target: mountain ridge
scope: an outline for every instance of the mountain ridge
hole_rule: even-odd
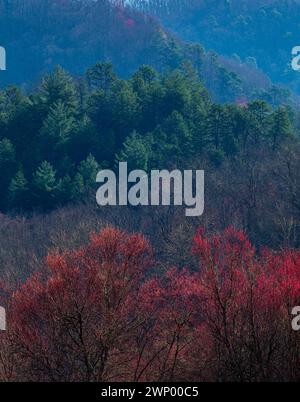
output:
[[[223,56],[236,58],[238,62],[252,64],[269,76],[275,84],[287,86],[293,92],[300,94],[300,74],[292,70],[291,64],[292,54],[292,48],[300,43],[299,21],[300,17],[300,0],[213,0],[209,1],[201,0],[163,0],[133,0],[129,2],[133,8],[142,10],[145,14],[154,15],[163,23],[166,28],[177,34],[184,40],[195,42],[201,42],[205,48],[210,49]]]
[[[157,18],[129,7],[126,1],[120,0],[65,0],[58,5],[54,0],[46,0],[42,3],[38,0],[0,0],[0,38],[7,51],[7,71],[1,73],[1,87],[11,84],[23,85],[25,89],[37,85],[42,77],[58,64],[76,76],[80,75],[89,67],[99,61],[111,62],[120,76],[128,77],[141,65],[148,64],[160,72],[178,68],[186,61],[190,61],[202,77],[215,100],[222,102],[234,102],[244,98],[250,98],[254,89],[265,91],[271,88],[271,83],[267,76],[250,65],[237,63],[233,60],[218,56],[213,52],[205,52],[202,46],[196,43],[182,41],[180,37],[165,29]]]

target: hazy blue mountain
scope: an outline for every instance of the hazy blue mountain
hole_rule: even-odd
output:
[[[132,0],[130,4],[146,12],[158,16],[166,27],[179,35],[182,39],[202,43],[206,49],[211,49],[224,56],[233,58],[241,63],[246,63],[264,71],[275,83],[284,84],[300,95],[300,74],[291,69],[291,51],[294,46],[300,45],[300,0]]]
[[[99,61],[110,61],[121,77],[128,77],[141,65],[148,64],[160,72],[177,68],[189,61],[203,79],[214,99],[221,102],[234,101],[241,102],[259,94],[274,104],[278,104],[288,97],[286,93],[273,88],[267,75],[257,68],[255,60],[251,59],[241,62],[239,56],[227,57],[230,51],[226,52],[220,45],[220,57],[214,52],[205,51],[198,39],[206,43],[210,31],[204,26],[207,34],[197,37],[198,27],[197,23],[198,8],[195,13],[196,20],[191,19],[188,12],[191,6],[197,2],[193,0],[186,3],[174,3],[171,9],[168,5],[168,0],[160,2],[160,8],[155,0],[151,4],[140,2],[130,2],[136,7],[141,6],[142,10],[130,7],[125,0],[66,0],[58,2],[54,0],[0,0],[0,46],[5,46],[7,53],[7,71],[1,71],[0,85],[15,84],[31,87],[37,84],[42,76],[58,64],[75,75],[82,74],[87,68]],[[152,12],[161,16],[163,24],[154,16],[149,15],[150,5]],[[175,36],[169,29],[164,29],[164,23],[180,34]],[[182,41],[181,36],[185,39],[193,39],[196,43]],[[224,7],[219,9],[215,6],[215,12],[220,14]]]

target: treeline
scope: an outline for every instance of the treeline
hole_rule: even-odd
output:
[[[23,85],[30,88],[37,83],[43,75],[53,69],[55,65],[61,65],[75,75],[81,74],[90,66],[100,60],[113,62],[118,72],[124,76],[131,75],[140,64],[150,64],[159,69],[176,67],[182,58],[185,51],[181,45],[170,35],[164,32],[160,24],[152,18],[141,13],[125,7],[120,1],[100,0],[66,0],[62,2],[51,0],[0,0],[0,29],[1,45],[6,47],[8,58],[8,69],[1,76],[2,85],[13,84]]]
[[[0,381],[11,381],[218,381],[252,382],[257,381],[299,381],[299,334],[292,330],[292,307],[299,304],[299,280],[300,252],[287,249],[274,253],[266,249],[259,255],[242,232],[230,229],[210,236],[200,229],[194,238],[193,251],[197,264],[195,271],[168,269],[160,277],[150,272],[154,265],[152,248],[142,235],[128,233],[108,227],[92,237],[89,243],[82,248],[60,254],[56,252],[50,253],[40,275],[33,275],[22,285],[15,288],[1,284],[1,304],[7,307],[8,330],[0,333]]]
[[[142,65],[150,65],[160,73],[178,68],[185,60],[189,60],[205,82],[211,94],[216,102],[233,102],[242,97],[251,98],[256,90],[268,91],[272,86],[269,78],[256,69],[245,64],[242,66],[234,60],[228,61],[214,53],[205,51],[198,40],[196,43],[184,42],[177,36],[166,30],[156,17],[150,16],[129,6],[127,2],[120,0],[67,0],[60,2],[53,0],[0,0],[0,28],[1,46],[5,46],[7,53],[7,70],[1,73],[1,87],[13,84],[20,85],[28,91],[35,87],[43,76],[53,70],[56,65],[60,65],[74,76],[82,75],[86,69],[100,60],[112,63],[120,77],[128,78]],[[282,101],[287,102],[287,93],[279,95]]]
[[[23,85],[29,88],[38,83],[42,76],[59,64],[74,75],[82,74],[90,66],[100,60],[111,62],[122,77],[128,77],[141,65],[145,64],[150,65],[160,72],[165,70],[177,68],[186,57],[197,67],[202,63],[203,53],[201,46],[185,44],[167,32],[157,20],[133,9],[125,6],[124,1],[114,0],[66,0],[62,3],[51,0],[0,0],[0,27],[1,45],[6,47],[8,57],[8,70],[1,75],[2,84],[14,84]]]
[[[132,0],[131,4],[149,15],[157,15],[164,24],[183,39],[202,43],[205,48],[212,49],[222,55],[233,57],[238,64],[246,63],[250,66],[261,69],[276,83],[284,83],[299,95],[300,89],[299,75],[293,71],[290,64],[291,58],[291,49],[299,43],[299,30],[298,23],[300,16],[300,2],[295,0],[167,0]]]
[[[118,78],[110,64],[100,63],[89,69],[83,78],[75,80],[59,67],[52,73],[44,78],[40,87],[28,96],[16,87],[10,87],[0,92],[0,163],[1,175],[0,182],[1,194],[0,207],[2,211],[14,210],[49,209],[68,202],[81,200],[89,190],[94,188],[96,174],[100,167],[114,167],[118,160],[127,161],[131,168],[151,169],[156,168],[188,167],[191,159],[208,158],[216,168],[227,158],[237,157],[249,147],[266,147],[271,150],[277,149],[288,138],[296,140],[297,114],[290,108],[280,107],[273,109],[263,101],[254,101],[247,103],[219,105],[212,102],[206,90],[189,63],[183,64],[181,68],[161,76],[151,68],[146,66],[139,68],[128,81]]]

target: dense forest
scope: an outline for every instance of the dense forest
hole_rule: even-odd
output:
[[[297,93],[300,94],[300,76],[291,69],[291,49],[300,44],[299,31],[300,5],[299,0],[171,0],[129,0],[133,6],[149,14],[158,16],[166,27],[170,30],[177,33],[181,38],[190,41],[202,43],[205,48],[213,50],[222,55],[235,59],[238,65],[245,63],[252,67],[261,69],[276,83],[284,84]]]
[[[299,335],[290,329],[290,309],[299,299],[299,251],[286,250],[276,254],[266,249],[258,256],[243,232],[228,229],[217,235],[209,236],[201,229],[193,240],[193,253],[197,262],[196,271],[169,269],[159,275],[150,275],[153,258],[151,246],[142,235],[128,233],[108,227],[92,237],[87,245],[77,250],[60,254],[53,252],[48,256],[45,267],[14,292],[8,286],[2,289],[10,314],[10,328],[6,334],[0,334],[0,378],[4,381],[163,381],[299,381]]]
[[[31,210],[37,208],[44,210],[83,198],[89,188],[94,188],[96,174],[100,167],[114,168],[116,161],[127,161],[130,168],[148,169],[187,166],[193,160],[199,160],[199,165],[205,157],[216,169],[227,159],[238,158],[250,147],[266,147],[268,152],[277,150],[285,140],[296,141],[298,137],[298,114],[290,108],[279,107],[273,108],[263,101],[256,100],[244,105],[220,105],[212,102],[205,88],[189,64],[184,64],[181,70],[176,70],[161,76],[148,66],[141,67],[129,80],[119,80],[110,64],[100,63],[88,70],[84,78],[75,80],[59,67],[44,79],[38,90],[27,96],[17,88],[9,87],[0,93],[0,166],[2,174],[0,183],[2,192],[0,207],[3,212],[11,210]]]
[[[0,45],[5,47],[7,52],[7,71],[1,73],[0,88],[9,84],[21,85],[27,92],[36,87],[44,75],[52,71],[56,65],[60,65],[73,75],[81,75],[92,65],[99,61],[112,63],[119,76],[127,79],[142,65],[149,65],[161,73],[178,68],[186,59],[190,62],[204,81],[215,101],[222,102],[234,102],[244,98],[251,99],[259,93],[262,98],[275,103],[288,102],[289,95],[286,90],[274,86],[268,76],[251,64],[237,62],[234,58],[229,60],[213,52],[205,51],[200,42],[185,42],[171,32],[166,30],[156,17],[146,15],[128,6],[126,1],[116,0],[66,0],[58,3],[52,0],[0,0]]]
[[[300,304],[299,284],[300,260],[300,117],[296,94],[296,79],[281,79],[284,54],[279,51],[270,68],[259,60],[262,48],[271,62],[269,32],[282,18],[287,25],[297,14],[298,1],[284,1],[294,15],[287,15],[278,1],[152,0],[148,1],[98,0],[0,0],[0,38],[7,50],[8,70],[0,73],[0,305],[7,309],[7,331],[0,331],[0,382],[5,381],[299,381],[299,334],[291,328],[291,308]],[[202,216],[187,219],[181,206],[98,206],[96,202],[96,175],[100,169],[117,170],[120,161],[127,161],[129,169],[205,170],[205,210]],[[263,33],[259,31],[264,17],[270,21]],[[274,85],[284,81],[292,90]],[[282,38],[280,28],[273,35]]]

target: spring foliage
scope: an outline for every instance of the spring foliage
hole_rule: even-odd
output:
[[[89,245],[63,254],[52,253],[48,256],[44,272],[29,278],[24,284],[13,290],[3,286],[8,312],[8,331],[1,334],[0,361],[0,375],[2,380],[93,381],[126,380],[146,381],[199,380],[238,381],[299,380],[299,342],[297,334],[291,330],[291,307],[299,302],[300,256],[299,251],[287,250],[277,253],[265,249],[258,254],[243,233],[230,228],[221,233],[210,235],[199,229],[194,239],[193,252],[198,261],[198,269],[193,271],[187,268],[179,271],[175,268],[166,271],[164,275],[156,276],[150,269],[155,266],[150,245],[141,235],[132,235],[109,227],[92,236]]]

